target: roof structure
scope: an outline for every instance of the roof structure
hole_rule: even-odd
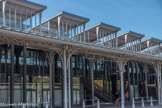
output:
[[[145,36],[142,34],[141,34],[131,31],[127,31],[129,32],[126,32],[117,36],[118,40],[118,46],[123,46],[121,45],[127,44],[125,42],[126,38],[126,34],[127,36],[128,42],[127,43],[131,42],[135,41],[139,39],[141,39]]]
[[[83,54],[85,49],[87,54],[90,51],[95,54],[102,53],[99,55],[106,56],[112,55],[117,57],[124,54],[130,57],[130,55],[137,56],[141,59],[142,58],[149,59],[153,56],[144,55],[147,54],[160,54],[152,51],[160,48],[159,47],[162,42],[162,40],[157,39],[152,37],[141,42],[141,40],[144,36],[144,35],[131,31],[121,34],[117,36],[117,32],[121,29],[120,28],[101,22],[85,30],[85,24],[90,20],[84,17],[73,14],[63,11],[51,17],[43,22],[41,22],[41,11],[45,10],[46,6],[31,2],[27,0],[7,0],[7,3],[2,3],[3,0],[0,0],[0,5],[2,5],[0,8],[2,11],[2,6],[4,11],[3,14],[3,19],[0,25],[1,39],[2,42],[10,43],[17,42],[17,44],[27,45],[36,47],[41,48],[41,47],[48,48],[54,48],[57,44],[59,49],[61,44],[63,46],[68,45],[74,46],[77,48],[82,48]],[[36,19],[39,19],[39,25],[35,26],[40,28],[32,29],[33,21],[36,25]],[[13,25],[8,27],[9,24],[4,24],[14,18]],[[5,15],[5,13],[11,13],[11,18]],[[17,15],[22,16],[24,22],[22,23],[20,19],[22,18]],[[35,15],[35,20],[31,17],[33,15]],[[22,36],[24,38],[19,39],[18,36]],[[24,19],[28,18],[30,17],[30,21]],[[10,38],[12,34],[15,38]],[[39,18],[36,17],[39,12]],[[133,53],[135,52],[141,52],[139,53]],[[22,39],[26,39],[25,41]],[[77,38],[80,37],[80,39]],[[17,40],[14,39],[17,38]],[[155,49],[154,47],[155,44]]]
[[[148,48],[148,42],[147,44],[148,41],[150,45],[149,46],[152,46],[157,45],[161,43],[162,43],[162,40],[152,37],[151,37],[147,39],[142,41],[141,44],[141,48],[143,49]]]
[[[103,36],[98,38],[99,39],[105,37],[110,34],[113,33],[114,33],[120,30],[120,29],[121,28],[117,27],[110,25],[109,25],[105,23],[101,22],[85,30],[85,32],[90,32],[88,33],[89,37],[89,41],[92,42],[97,40],[96,33],[96,28],[99,27],[99,31],[100,30],[105,34]],[[88,39],[87,35],[86,37],[86,41]]]
[[[16,5],[22,6],[27,8],[31,8],[35,10],[42,11],[46,9],[47,9],[47,7],[43,5],[39,4],[26,0],[7,0],[7,2],[12,3]],[[3,0],[0,1],[1,3],[2,1]]]
[[[58,17],[62,16],[61,17],[61,18],[65,18],[76,22],[76,24],[77,22],[79,26],[79,22],[81,24],[88,22],[90,20],[87,18],[83,17],[73,14],[63,11],[57,14],[42,22],[42,24],[43,24],[49,21],[53,22],[58,23]],[[73,25],[72,24],[72,26],[73,26]]]
[[[11,8],[11,12],[15,12],[15,6],[17,9],[17,13],[21,13],[19,12],[21,11],[23,15],[27,15],[29,18],[31,14],[30,10],[31,11],[32,9],[32,16],[33,16],[38,13],[42,12],[43,10],[47,9],[47,7],[43,5],[38,4],[33,2],[31,2],[27,0],[7,0],[6,10],[9,11],[9,8]],[[0,9],[2,9],[2,1],[4,0],[1,0],[0,3],[1,6]],[[28,12],[25,11],[28,10]],[[14,6],[11,6],[12,5]]]

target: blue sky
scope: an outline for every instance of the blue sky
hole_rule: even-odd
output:
[[[121,28],[121,30],[118,34],[125,32],[129,30],[140,33],[145,35],[145,38],[151,37],[155,37],[161,39],[162,41],[162,0],[29,0],[31,1],[42,4],[47,6],[47,11],[46,9],[43,13],[43,20],[44,20],[62,11],[66,11],[75,14],[85,17],[89,18],[90,20],[86,27],[89,27],[94,25],[100,22],[103,22],[111,25],[116,26]]]

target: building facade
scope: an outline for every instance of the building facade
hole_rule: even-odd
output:
[[[107,102],[114,103],[116,95],[121,98],[121,107],[124,108],[127,101],[131,101],[133,99],[140,99],[141,97],[149,99],[152,97],[158,100],[158,105],[162,104],[162,81],[161,77],[162,57],[161,47],[162,40],[151,37],[145,40],[142,40],[144,35],[131,31],[119,35],[117,34],[120,28],[101,22],[87,29],[85,25],[89,22],[88,18],[83,17],[66,12],[61,12],[54,16],[42,22],[42,12],[47,8],[45,6],[25,0],[1,0],[0,3],[1,8],[0,9],[0,103],[8,104],[29,103],[37,103],[37,106],[26,106],[26,108],[45,108],[47,104],[51,108],[59,107],[66,108],[70,108],[73,106],[81,106],[84,100],[98,99],[102,102]],[[20,108],[23,106],[16,106],[15,108]],[[90,101],[85,104],[91,104],[91,101]],[[7,106],[13,108],[15,106]]]

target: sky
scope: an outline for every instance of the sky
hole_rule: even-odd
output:
[[[118,27],[122,28],[121,29],[118,33],[119,34],[126,32],[129,30],[145,35],[145,39],[150,37],[154,37],[162,40],[162,0],[29,0],[46,6],[47,6],[47,8],[43,13],[43,20],[44,20],[62,11],[64,11],[88,18],[91,20],[87,23],[86,28],[87,28],[96,24],[100,22],[102,22]]]

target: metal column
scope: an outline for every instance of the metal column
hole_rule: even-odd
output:
[[[32,31],[32,8],[30,11],[30,28],[31,26],[30,30]]]
[[[94,74],[93,70],[94,60],[90,60],[90,64],[91,76],[92,89],[92,99],[94,99]],[[94,105],[94,100],[93,103]]]
[[[121,108],[125,108],[124,102],[125,103],[124,90],[124,74],[123,69],[121,72],[120,70],[120,74],[121,86]]]
[[[97,43],[98,45],[99,33],[99,27],[96,27],[96,33]]]
[[[52,34],[49,32],[51,31],[50,28],[50,21],[48,21],[48,35]]]
[[[118,43],[117,32],[115,34],[115,47],[118,48]]]
[[[11,72],[10,85],[10,103],[11,105],[14,101],[14,45],[11,45]],[[12,108],[12,107],[13,106],[9,107]]]
[[[40,31],[41,36],[42,34],[42,12],[40,12],[39,15],[39,21]]]
[[[60,26],[61,22],[61,16],[59,16],[58,19],[58,37],[60,37],[61,33],[60,35],[61,30],[60,32],[61,28]]]
[[[3,6],[2,10],[3,14],[3,26],[6,26],[6,10],[5,12],[6,8],[6,4],[7,0],[3,0],[2,4]]]
[[[83,32],[84,40],[84,44],[86,42],[85,31],[85,24],[83,24]]]
[[[20,10],[20,29],[22,29],[22,7]]]
[[[54,71],[53,73],[54,69],[53,66],[54,68],[54,59],[55,53],[52,51],[50,51],[46,53],[46,54],[48,58],[49,67],[50,77],[50,108],[54,108]]]
[[[127,60],[126,59],[118,58],[120,59],[116,59],[116,61],[118,64],[120,76],[121,88],[121,108],[125,108],[125,101],[124,88],[124,69],[127,62]]]
[[[67,65],[68,63],[68,83],[69,87],[68,85],[69,92],[68,90],[69,94],[68,97],[69,95],[68,99],[69,103],[68,101],[69,105],[69,108],[71,108],[71,57],[69,57],[68,60]]]
[[[155,64],[155,69],[157,77],[157,81],[158,93],[158,105],[160,105],[160,98],[161,100],[160,93],[160,87],[161,89],[160,82],[160,76],[161,68],[160,63],[156,63],[158,64]]]
[[[24,46],[23,49],[23,55],[24,59],[23,66],[23,103],[26,103],[27,102],[26,98],[27,100],[26,95],[26,74],[27,70],[26,61],[26,46]]]
[[[17,6],[15,6],[15,20],[14,18],[15,24],[15,28],[17,28]]]
[[[63,60],[64,64],[63,67],[64,65],[64,108],[67,108],[68,107],[67,102],[67,57],[66,50],[65,48],[63,52],[64,62]]]
[[[9,6],[9,27],[11,27],[11,3]]]
[[[128,35],[125,35],[125,50],[127,50],[127,45],[128,47],[127,43],[128,39]]]
[[[148,68],[146,64],[144,65],[144,69],[146,84],[145,82],[146,93],[147,101],[148,99],[148,91],[147,80],[147,76]]]

